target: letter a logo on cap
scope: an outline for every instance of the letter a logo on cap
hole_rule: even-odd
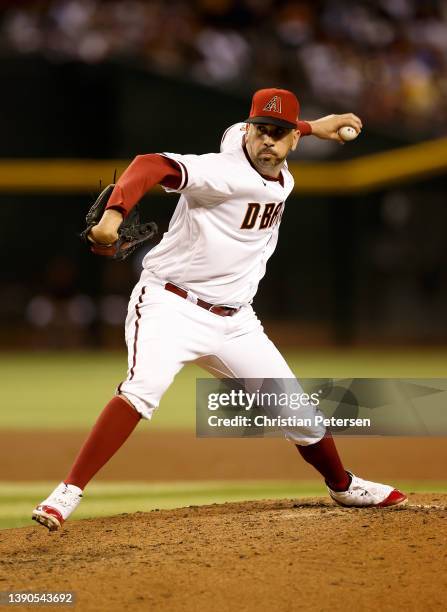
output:
[[[263,111],[269,111],[274,112],[281,113],[281,97],[277,95],[275,95],[269,100],[263,109]]]
[[[274,88],[256,90],[253,96],[249,117],[245,123],[260,123],[276,125],[289,129],[296,129],[299,115],[299,103],[294,93],[287,90]]]

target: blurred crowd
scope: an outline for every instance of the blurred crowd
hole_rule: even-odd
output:
[[[77,60],[92,63],[108,60],[133,61],[150,70],[244,93],[268,83],[291,87],[306,101],[334,111],[352,110],[382,129],[394,128],[431,135],[441,134],[447,122],[447,3],[443,0],[194,0],[108,0],[19,0],[3,4],[0,26],[0,53],[42,54],[55,61]]]

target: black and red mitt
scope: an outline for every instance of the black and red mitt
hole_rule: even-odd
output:
[[[111,258],[115,260],[123,260],[142,244],[156,235],[158,231],[157,225],[153,222],[145,223],[141,223],[139,213],[138,204],[133,208],[123,221],[118,231],[118,241],[108,245],[96,243],[89,236],[91,229],[98,224],[101,219],[107,204],[115,185],[112,183],[105,187],[101,192],[89,210],[86,216],[86,229],[80,234],[81,238],[89,247],[93,253]]]

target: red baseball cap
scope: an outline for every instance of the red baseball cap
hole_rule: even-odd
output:
[[[296,129],[298,124],[298,120],[300,108],[299,101],[293,92],[283,89],[270,88],[258,90],[254,93],[249,117],[245,123],[264,124],[271,124],[290,129]]]

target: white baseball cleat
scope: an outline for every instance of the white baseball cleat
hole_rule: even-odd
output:
[[[355,476],[350,472],[348,472],[351,478],[351,482],[349,488],[345,491],[340,492],[334,491],[328,486],[328,491],[333,500],[338,504],[345,507],[375,507],[384,508],[394,506],[407,502],[407,496],[403,493],[391,486],[364,480]]]
[[[46,527],[51,531],[55,531],[61,528],[64,522],[78,506],[82,498],[82,490],[74,485],[68,485],[62,482],[56,488],[50,495],[35,508],[32,514],[32,519]]]

